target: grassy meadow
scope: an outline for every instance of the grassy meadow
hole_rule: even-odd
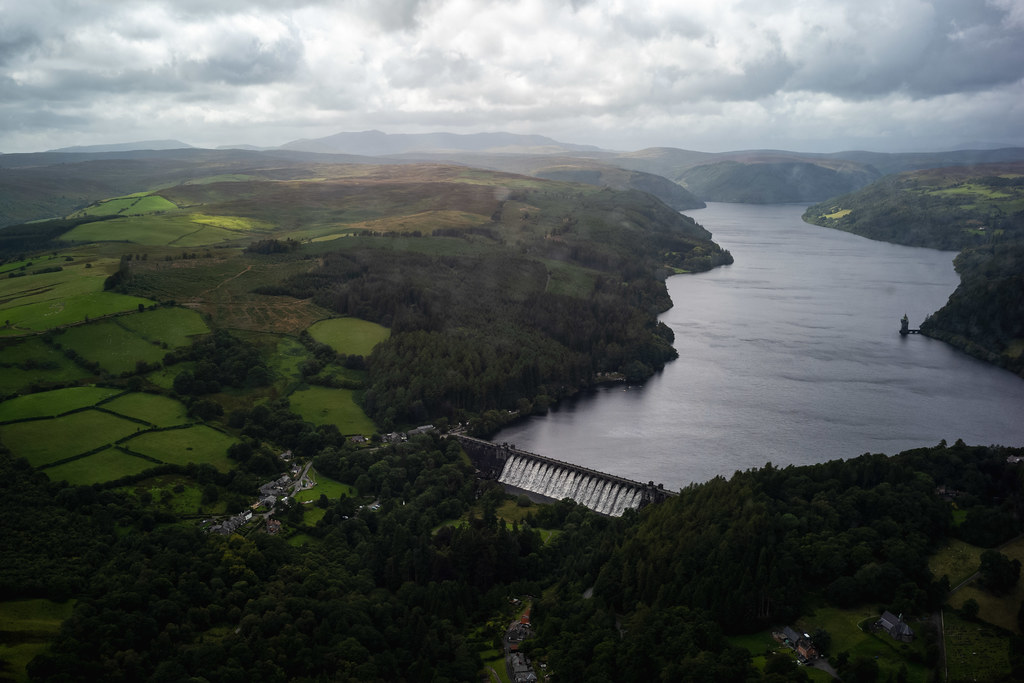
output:
[[[96,259],[89,261],[57,262],[62,271],[34,274],[13,278],[0,278],[0,320],[4,321],[0,329],[0,336],[13,336],[42,331],[114,313],[136,309],[140,303],[146,305],[150,304],[150,300],[102,290],[104,281],[117,268],[117,261],[110,259]]]
[[[186,406],[176,399],[160,395],[143,393],[130,393],[116,398],[104,404],[102,408],[126,417],[142,420],[156,427],[169,427],[183,424],[190,421]]]
[[[0,403],[0,423],[42,417],[55,417],[74,410],[92,406],[104,400],[122,393],[120,389],[105,387],[79,386],[19,396]]]
[[[26,458],[32,466],[39,467],[81,454],[114,442],[137,431],[140,427],[136,423],[99,411],[90,409],[56,418],[15,423],[0,426],[0,440],[17,456]]]
[[[358,495],[358,493],[354,487],[337,481],[326,476],[311,468],[309,472],[309,477],[317,483],[314,488],[301,491],[296,494],[295,499],[300,502],[311,501],[318,500],[321,494],[326,495],[328,499],[335,500],[339,498],[343,495],[351,497]]]
[[[116,490],[123,495],[133,496],[138,499],[148,497],[157,508],[175,515],[213,514],[223,514],[226,510],[226,503],[221,500],[206,503],[202,503],[202,486],[192,479],[184,475],[170,474],[147,478]]]
[[[119,325],[116,321],[111,319],[68,329],[58,336],[56,341],[63,347],[72,349],[88,361],[97,363],[106,371],[115,375],[135,370],[137,362],[142,361],[152,364],[161,362],[167,351],[154,342],[150,342]]]
[[[191,247],[211,245],[241,238],[250,233],[264,233],[270,230],[269,225],[261,221],[233,216],[216,216],[198,213],[175,212],[170,214],[152,214],[117,218],[78,225],[62,236],[64,241],[85,242],[127,242],[142,246],[164,246]]]
[[[61,351],[46,344],[37,336],[15,342],[0,345],[0,397],[7,396],[47,387],[48,385],[63,384],[80,381],[92,376],[91,372],[79,366],[65,356]]]
[[[72,214],[68,217],[73,218],[90,216],[97,217],[102,217],[124,215],[137,215],[168,211],[178,209],[177,205],[161,196],[144,192],[139,192],[132,194],[99,201]]]
[[[935,577],[948,576],[951,587],[955,587],[968,578],[980,567],[980,557],[983,549],[956,539],[951,539],[939,551],[929,558],[929,567]]]
[[[30,600],[0,601],[0,621],[4,638],[0,642],[0,660],[9,666],[2,674],[5,680],[28,681],[26,669],[29,662],[48,647],[49,643],[59,632],[61,623],[71,616],[75,604],[73,600],[61,603],[43,599],[28,599]]]
[[[191,463],[212,465],[220,471],[225,472],[232,468],[232,462],[227,455],[227,449],[238,440],[206,425],[194,425],[186,428],[144,433],[122,444],[130,450],[166,463],[184,465]]]
[[[978,617],[985,622],[1014,633],[1021,634],[1017,619],[1017,612],[1024,598],[1024,581],[1019,581],[1011,593],[1001,596],[993,595],[973,582],[966,585],[951,595],[948,604],[959,610],[968,599],[974,599],[979,605]],[[1024,564],[1024,536],[996,549],[1001,553]],[[974,563],[974,571],[980,567],[980,558]],[[976,549],[979,558],[982,550]]]
[[[82,458],[78,458],[46,469],[45,474],[53,481],[65,481],[74,486],[95,484],[115,480],[125,476],[140,473],[155,466],[153,462],[128,454],[116,447],[110,447]]]
[[[296,391],[289,396],[291,410],[297,413],[306,420],[315,424],[334,424],[342,434],[351,435],[360,434],[368,436],[377,431],[377,427],[365,414],[356,401],[352,390],[314,386]]]
[[[1006,636],[988,624],[965,620],[952,610],[943,610],[945,649],[949,681],[990,681],[1003,680],[1010,670]]]
[[[149,342],[162,342],[173,348],[188,345],[194,336],[205,334],[211,331],[200,314],[195,311],[178,307],[160,307],[135,315],[118,317],[115,323]]]
[[[336,352],[348,355],[368,355],[379,342],[386,340],[391,332],[387,328],[375,323],[355,318],[346,318],[333,318],[320,321],[310,326],[309,333],[317,341],[333,348]]]

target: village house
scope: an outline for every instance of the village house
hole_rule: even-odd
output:
[[[902,614],[897,617],[888,611],[885,611],[879,620],[874,624],[876,629],[885,631],[889,636],[896,640],[903,642],[912,642],[914,635],[914,631],[902,620]]]
[[[778,641],[783,643],[795,651],[798,657],[802,661],[809,661],[817,658],[820,655],[808,634],[799,633],[787,625],[780,631],[773,632],[773,637]]]
[[[511,670],[510,674],[514,683],[532,683],[538,680],[537,676],[534,672],[527,658],[524,654],[516,652],[512,654],[509,660]]]

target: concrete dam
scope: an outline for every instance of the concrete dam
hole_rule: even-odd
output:
[[[569,498],[590,509],[609,516],[621,516],[627,508],[637,509],[653,502],[657,502],[677,494],[651,482],[645,484],[517,449],[508,444],[499,444],[461,435],[455,435],[479,471],[485,476],[500,481],[509,492],[524,492],[533,499],[545,502]]]

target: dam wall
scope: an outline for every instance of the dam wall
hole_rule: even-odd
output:
[[[569,498],[590,509],[609,516],[621,516],[626,509],[636,509],[653,502],[658,502],[676,494],[650,482],[645,484],[558,460],[516,449],[513,445],[495,443],[461,435],[453,435],[461,444],[483,476],[498,480],[510,492],[523,492],[541,501],[558,500]]]

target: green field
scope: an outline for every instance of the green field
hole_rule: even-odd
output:
[[[336,352],[348,355],[368,355],[378,343],[388,338],[390,331],[386,328],[375,323],[355,318],[335,318],[316,322],[308,330],[310,334],[316,341],[331,346]]]
[[[92,373],[82,368],[66,357],[61,351],[46,344],[38,337],[32,337],[15,343],[7,342],[0,351],[0,396],[10,395],[50,384],[73,382],[89,377]]]
[[[150,504],[164,511],[177,515],[186,515],[197,514],[201,511],[206,514],[223,514],[226,510],[226,504],[223,500],[202,504],[202,487],[192,479],[183,475],[172,474],[152,477],[118,489],[120,495],[131,495],[139,498],[147,493],[152,502]]]
[[[992,627],[986,624],[964,620],[952,610],[943,610],[945,648],[949,681],[991,681],[1002,680],[1010,671],[1007,637]]]
[[[307,526],[314,527],[326,514],[327,510],[311,503],[303,506],[303,514],[302,523]]]
[[[197,425],[188,428],[144,433],[123,444],[132,451],[137,452],[167,463],[183,465],[190,463],[209,463],[224,473],[232,468],[232,462],[227,455],[227,449],[238,440],[205,425]]]
[[[74,213],[69,217],[73,218],[88,216],[113,216],[125,211],[137,203],[146,193],[141,192],[133,194],[99,201]]]
[[[969,583],[951,595],[948,604],[959,609],[967,599],[974,599],[979,605],[978,618],[1011,632],[1021,633],[1017,620],[1017,612],[1024,598],[1024,581],[1019,581],[1012,592],[1006,595],[996,596],[978,586],[976,582]],[[1013,560],[1020,560],[1024,565],[1024,536],[998,549],[998,551]],[[977,559],[974,565],[974,570],[979,569],[981,549],[977,549]]]
[[[91,324],[70,328],[57,338],[61,346],[72,349],[88,361],[95,362],[108,372],[115,374],[134,371],[139,360],[149,363],[160,363],[168,351],[124,328],[114,320],[104,320]]]
[[[0,642],[0,660],[8,664],[10,668],[2,672],[5,681],[9,675],[14,681],[27,681],[26,666],[37,655],[44,651],[50,642],[59,632],[61,623],[71,616],[74,606],[74,601],[59,603],[43,599],[32,599],[0,602],[0,622],[3,638]]]
[[[101,201],[74,213],[70,217],[74,218],[88,216],[98,217],[124,215],[140,215],[175,210],[178,206],[161,196],[142,192]]]
[[[175,213],[168,215],[153,215],[119,218],[79,225],[61,237],[65,240],[83,242],[107,242],[111,241],[126,242],[147,246],[169,246],[190,247],[208,245],[237,239],[251,232],[263,233],[271,229],[268,224],[251,219],[231,216],[211,216],[200,214]]]
[[[0,318],[4,323],[0,330],[0,336],[23,335],[28,332],[41,331],[113,313],[136,309],[139,303],[146,305],[152,302],[146,299],[103,291],[104,281],[116,267],[117,262],[111,259],[97,259],[90,262],[94,267],[86,268],[85,263],[61,264],[63,271],[35,274],[14,278],[0,278]]]
[[[91,409],[52,419],[17,423],[0,426],[0,441],[9,448],[16,457],[23,457],[36,467],[93,450],[136,432],[139,428],[139,424],[102,412]]]
[[[497,680],[501,683],[510,683],[508,676],[504,652],[497,649],[490,649],[479,653],[484,665],[488,681],[494,681],[494,676],[489,672],[494,671],[497,675]]]
[[[182,372],[186,370],[192,371],[195,367],[195,362],[181,362],[168,367],[162,367],[145,375],[146,379],[158,387],[165,389],[172,389],[175,378]]]
[[[295,496],[295,500],[299,502],[312,501],[318,500],[321,494],[326,495],[328,499],[335,500],[344,495],[351,497],[357,496],[358,494],[355,488],[351,486],[337,481],[317,472],[315,469],[311,468],[309,472],[310,478],[314,480],[317,484],[314,488],[300,491]]]
[[[356,434],[371,435],[377,431],[377,427],[365,414],[362,409],[355,401],[352,390],[315,386],[293,392],[289,398],[292,411],[302,416],[304,420],[317,424],[335,424],[342,434],[351,435]]]
[[[115,447],[111,447],[99,452],[46,469],[45,474],[53,481],[66,481],[72,485],[90,485],[114,480],[129,475],[139,473],[158,465],[151,462],[126,453]]]
[[[549,259],[542,260],[548,268],[549,276],[546,292],[585,299],[592,295],[598,272],[575,265]]]
[[[190,422],[186,406],[179,401],[168,397],[153,394],[141,393],[131,393],[117,398],[103,405],[103,408],[127,417],[143,420],[157,427],[168,427]]]
[[[165,343],[171,348],[183,346],[190,344],[193,336],[209,333],[209,328],[198,312],[180,307],[162,307],[134,315],[118,317],[116,320],[117,324],[148,341]]]
[[[319,380],[322,380],[330,386],[337,386],[350,389],[363,388],[366,376],[366,371],[347,368],[337,363],[331,363],[323,368],[316,376]]]
[[[310,546],[314,546],[320,543],[320,539],[314,537],[304,533],[300,533],[292,536],[287,539],[288,544],[295,547]]]
[[[302,380],[302,375],[299,369],[299,365],[310,357],[309,353],[303,345],[293,337],[283,336],[278,342],[275,351],[268,360],[268,365],[275,377],[275,383],[281,392],[286,393],[294,389]]]
[[[948,576],[951,587],[955,587],[960,583],[965,580],[979,568],[982,549],[964,542],[958,539],[951,539],[929,559],[929,568],[935,577]]]
[[[92,406],[105,399],[118,394],[123,390],[104,387],[72,387],[21,396],[0,403],[0,422],[41,417],[54,417],[76,409]]]

